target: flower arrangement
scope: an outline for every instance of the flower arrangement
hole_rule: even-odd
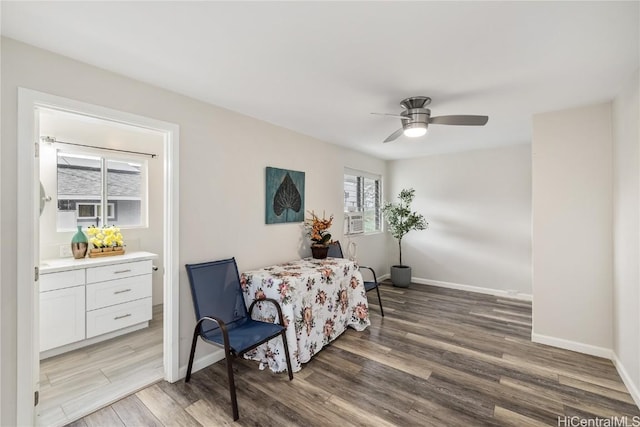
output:
[[[90,236],[89,241],[95,248],[101,248],[120,247],[124,246],[123,236],[118,227],[113,226],[98,228],[99,227],[90,226],[87,230],[87,234]]]
[[[312,210],[308,213],[312,216],[305,220],[305,227],[307,230],[307,234],[313,244],[326,246],[331,241],[331,234],[327,231],[331,227],[334,216],[332,214],[329,219],[326,219],[324,212],[321,220]]]

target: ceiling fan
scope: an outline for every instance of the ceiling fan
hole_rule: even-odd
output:
[[[400,118],[402,122],[402,128],[393,133],[383,141],[385,143],[393,141],[403,134],[409,137],[417,137],[425,135],[429,124],[457,125],[468,126],[484,126],[488,121],[488,116],[470,115],[452,115],[431,117],[431,110],[425,107],[431,103],[431,98],[422,96],[417,96],[404,99],[400,104],[404,110],[399,114],[377,113],[370,113],[374,114]]]

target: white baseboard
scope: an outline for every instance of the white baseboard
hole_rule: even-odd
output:
[[[637,385],[633,383],[633,381],[624,367],[624,366],[614,351],[612,361],[629,392],[637,406],[640,408],[640,391]]]
[[[385,280],[390,279],[390,274],[384,274],[382,275],[377,277],[378,282],[384,281]]]
[[[614,353],[612,349],[605,348],[563,339],[539,334],[532,332],[531,338],[533,342],[552,346],[582,353],[611,360],[613,360]]]
[[[223,359],[224,359],[224,349],[218,349],[207,355],[199,358],[194,359],[192,370],[192,374],[209,366]],[[187,365],[179,367],[179,379],[182,379],[186,377]]]
[[[633,381],[615,352],[611,349],[581,343],[549,336],[538,334],[532,332],[532,342],[548,345],[555,347],[561,348],[611,360],[626,387],[634,401],[636,405],[640,408],[640,389]]]
[[[514,291],[509,291],[497,289],[480,287],[471,285],[467,285],[441,281],[412,277],[411,282],[418,284],[424,284],[446,288],[466,291],[487,294],[501,297],[521,300],[526,301],[532,301],[532,295],[530,294],[521,293]]]

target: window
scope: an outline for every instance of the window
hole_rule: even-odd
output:
[[[364,217],[364,232],[370,232],[381,231],[382,227],[381,206],[381,176],[349,169],[345,169],[344,178],[344,209],[345,213],[352,212],[362,212]]]
[[[147,225],[146,208],[148,191],[146,178],[147,168],[146,162],[136,158],[132,159],[80,153],[65,150],[57,152],[57,231],[66,231],[75,229],[76,225],[91,226],[116,225],[120,227],[143,227]],[[106,210],[106,216],[102,214],[104,206]]]
[[[101,217],[101,211],[102,205],[99,203],[76,203],[77,215],[77,219],[95,219]],[[115,203],[107,203],[107,213],[108,211],[107,219],[115,219]]]

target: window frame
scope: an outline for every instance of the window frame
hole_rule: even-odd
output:
[[[101,217],[101,213],[102,203],[84,202],[77,202],[76,205],[77,219],[87,220],[90,219],[95,219]],[[94,206],[94,216],[80,216],[80,205],[85,206]],[[115,203],[111,202],[107,202],[107,219],[116,219],[115,212]],[[100,213],[97,212],[100,211]]]
[[[104,204],[107,208],[107,216],[100,219],[100,222],[106,226],[111,225],[109,220],[115,220],[118,216],[116,213],[116,201],[110,201],[107,192],[108,165],[109,161],[132,163],[139,164],[140,166],[141,189],[140,193],[140,223],[135,225],[130,225],[114,224],[123,229],[142,229],[149,228],[149,199],[150,193],[148,175],[149,177],[149,166],[148,159],[142,155],[123,153],[107,152],[99,147],[93,148],[84,147],[80,148],[70,148],[65,146],[54,149],[56,170],[59,155],[80,156],[89,156],[99,158],[100,162],[101,186],[101,194],[95,199],[100,199],[102,202],[83,202],[80,197],[76,203],[76,221],[80,220],[84,221],[98,218],[98,215],[91,217],[82,217],[78,216],[78,204],[84,205],[91,204],[99,206],[94,212],[101,211]],[[63,228],[57,227],[57,232],[63,232],[74,231],[76,228]],[[56,174],[56,206],[60,197],[58,193],[57,171]],[[64,195],[63,199],[72,199],[68,195]],[[55,214],[56,216],[60,213],[56,208]],[[131,198],[124,198],[121,200],[131,200]]]
[[[345,224],[346,222],[346,214],[354,212],[359,212],[363,214],[365,232],[360,234],[374,234],[384,232],[384,222],[382,216],[383,175],[345,167],[343,175],[343,195],[344,193],[343,207],[345,215]],[[356,205],[354,210],[347,206],[347,199],[346,195],[349,190],[346,189],[347,180],[347,176],[356,178]],[[374,205],[373,209],[366,209],[366,193],[365,180],[372,180],[377,187],[374,191],[377,193],[374,201]],[[374,211],[373,229],[367,230],[367,224],[366,213],[372,210]],[[345,235],[357,235],[347,233],[345,229]]]

